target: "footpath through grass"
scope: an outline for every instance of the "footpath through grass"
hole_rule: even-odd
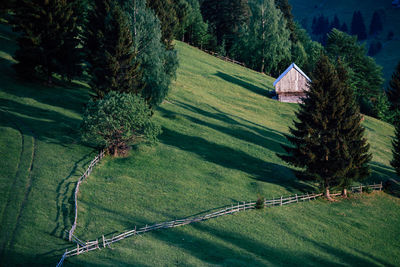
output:
[[[254,200],[260,194],[268,198],[314,190],[314,186],[298,182],[289,170],[274,153],[282,151],[279,144],[286,142],[283,136],[292,120],[296,105],[276,102],[266,97],[274,79],[229,63],[223,62],[181,43],[177,44],[181,65],[170,95],[156,113],[155,118],[164,128],[157,147],[138,146],[128,158],[107,159],[97,167],[81,188],[77,235],[85,240],[113,234],[135,226],[188,216],[207,209],[247,200]],[[150,233],[138,238],[131,238],[114,245],[112,250],[106,249],[67,259],[65,265],[117,266],[122,265],[141,266],[274,265],[291,264],[314,265],[397,265],[400,257],[398,244],[400,204],[398,199],[382,193],[335,203],[319,201],[269,209],[261,212],[251,211],[174,229]],[[88,99],[87,87],[79,84],[67,85],[60,83],[53,88],[19,81],[11,68],[12,54],[15,49],[14,35],[8,27],[0,26],[0,202],[1,213],[0,244],[0,266],[27,265],[54,265],[70,244],[62,238],[73,220],[73,191],[76,181],[95,154],[91,149],[79,144],[77,133],[83,106]],[[389,165],[392,127],[377,120],[366,118],[365,124],[374,155],[372,180],[386,179],[395,176]]]

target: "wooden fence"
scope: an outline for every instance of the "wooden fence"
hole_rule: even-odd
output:
[[[226,61],[236,64],[240,65],[244,67],[245,67],[245,64],[241,62],[231,59],[225,56],[219,55],[218,53],[211,51],[203,49],[199,49],[209,54],[225,61]]]
[[[68,231],[69,241],[73,241],[74,236],[73,234],[76,228],[78,215],[78,194],[80,185],[84,179],[86,179],[91,173],[94,166],[103,158],[105,154],[105,150],[102,150],[91,162],[88,167],[84,173],[79,179],[76,186],[74,194],[75,212],[74,222],[69,232]]]
[[[250,202],[238,202],[237,204],[228,206],[214,212],[202,215],[191,216],[191,217],[149,225],[139,228],[136,227],[132,230],[127,231],[110,238],[105,238],[103,234],[101,240],[97,239],[93,241],[84,242],[73,236],[77,247],[68,251],[63,256],[64,258],[82,254],[94,250],[108,247],[112,244],[131,236],[144,234],[144,233],[160,229],[172,228],[196,222],[198,222],[221,216],[232,214],[238,212],[256,208],[256,201],[252,201]],[[264,201],[264,206],[267,207],[287,205],[288,204],[314,200],[324,194],[321,193],[315,194],[307,194],[301,195],[297,195],[286,197],[275,198]],[[369,188],[372,190],[377,190],[381,191],[383,187],[381,183],[372,185],[351,187],[351,191],[355,193],[363,192],[363,188]],[[333,193],[332,196],[339,195],[342,193]]]

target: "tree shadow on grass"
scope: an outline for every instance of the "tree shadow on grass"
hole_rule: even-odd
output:
[[[241,151],[236,150],[226,146],[210,142],[203,138],[195,136],[190,136],[182,134],[170,129],[164,128],[163,133],[160,137],[161,141],[166,144],[196,154],[205,160],[219,165],[226,168],[238,170],[246,173],[254,179],[265,182],[278,184],[284,187],[289,191],[293,192],[304,191],[310,191],[311,187],[299,182],[292,174],[288,174],[287,168],[283,166],[261,160]],[[286,175],[279,175],[284,171]]]
[[[156,232],[155,237],[168,244],[176,247],[204,262],[210,264],[233,266],[264,266],[268,265],[289,266],[295,266],[300,263],[304,266],[313,266],[320,265],[327,266],[336,264],[320,257],[315,256],[311,253],[303,254],[298,253],[294,254],[287,250],[279,248],[274,244],[268,244],[268,242],[261,243],[237,232],[231,232],[213,228],[205,223],[196,223],[190,226],[200,232],[195,235],[183,230],[178,229]],[[209,241],[198,236],[212,236]]]
[[[38,139],[45,142],[63,145],[77,142],[79,138],[78,134],[79,128],[80,120],[70,117],[58,112],[20,103],[13,100],[5,99],[0,99],[0,112],[2,119],[0,119],[0,126],[15,128],[15,123],[19,125],[24,125],[33,131]]]
[[[323,242],[319,242],[313,239],[309,238],[297,230],[290,226],[282,220],[281,220],[279,224],[287,233],[296,238],[317,248],[327,254],[332,255],[335,259],[340,259],[341,263],[351,266],[391,266],[396,266],[392,264],[384,261],[368,254],[357,249],[353,249],[361,256],[355,254],[351,254],[339,248],[331,246]],[[338,265],[338,263],[332,263],[328,265]],[[325,218],[321,218],[322,220]]]
[[[161,108],[158,109],[163,113],[163,116],[169,117],[173,117],[180,116],[185,118],[196,124],[210,128],[222,133],[229,135],[237,139],[247,142],[252,143],[259,146],[270,150],[276,153],[285,153],[281,146],[284,141],[283,136],[275,133],[273,131],[265,130],[262,131],[262,135],[250,127],[239,123],[231,124],[227,127],[205,121],[188,115],[180,114]]]
[[[214,75],[226,81],[244,88],[254,93],[263,96],[268,97],[272,94],[271,93],[270,91],[264,88],[259,87],[251,83],[245,81],[239,76],[235,77],[219,71]]]

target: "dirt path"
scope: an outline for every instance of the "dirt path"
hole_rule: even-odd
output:
[[[20,226],[20,223],[24,208],[26,205],[31,190],[32,180],[32,172],[34,165],[34,161],[37,148],[37,142],[35,136],[32,131],[15,125],[17,130],[21,133],[21,152],[18,161],[17,170],[8,194],[7,203],[3,213],[0,228],[0,259],[5,259],[4,255],[6,255],[8,250],[10,250],[14,244],[17,231]]]

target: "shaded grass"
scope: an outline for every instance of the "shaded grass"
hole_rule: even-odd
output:
[[[216,59],[178,41],[177,46],[181,64],[176,81],[166,102],[156,111],[155,118],[162,126],[164,131],[157,147],[137,146],[129,158],[105,159],[82,186],[79,197],[78,236],[85,240],[113,234],[140,225],[183,217],[216,207],[245,200],[253,200],[260,194],[268,198],[315,190],[315,186],[297,181],[290,170],[275,154],[283,151],[279,145],[286,142],[283,136],[292,121],[296,105],[276,102],[265,97],[272,89],[273,78]],[[179,228],[151,233],[142,237],[128,239],[108,249],[68,259],[65,265],[132,266],[282,265],[302,262],[306,265],[369,264],[398,265],[399,252],[395,238],[398,234],[399,214],[398,199],[381,194],[331,204],[320,201],[267,210],[263,212],[252,211]],[[2,251],[0,265],[54,265],[69,245],[63,238],[72,221],[72,194],[76,180],[95,154],[90,148],[79,145],[78,132],[82,108],[88,99],[87,87],[77,82],[68,85],[61,83],[51,89],[36,83],[21,82],[17,79],[11,67],[15,35],[2,26],[0,42],[0,145],[1,154],[9,152],[1,164],[1,201],[6,200],[18,169],[16,161],[22,152],[21,138],[34,139],[36,143],[29,190],[21,184],[16,189],[27,198],[23,206],[20,201],[10,201],[20,221],[7,223],[7,227],[16,229],[12,237],[8,237],[2,227],[0,234],[7,244]],[[372,179],[387,179],[395,175],[389,166],[392,126],[367,117],[365,123],[374,158]],[[21,164],[29,165],[29,159],[22,159]],[[1,220],[12,220],[3,214]]]
[[[273,79],[255,72],[216,59],[184,44],[177,43],[181,65],[178,71],[178,77],[167,100],[157,111],[155,118],[164,128],[157,147],[138,146],[129,158],[107,159],[101,168],[95,170],[88,182],[82,185],[80,199],[80,219],[76,233],[85,240],[101,237],[104,233],[109,236],[137,226],[181,218],[212,208],[256,199],[258,194],[269,198],[316,190],[313,185],[299,182],[288,168],[275,154],[284,152],[280,145],[287,142],[283,135],[291,124],[297,105],[276,102],[265,97],[269,93]],[[316,204],[306,203],[283,208],[269,209],[265,213],[249,212],[174,229],[165,230],[130,239],[114,245],[114,250],[105,250],[80,257],[87,264],[103,263],[140,266],[185,265],[195,266],[214,265],[242,266],[247,265],[292,265],[302,261],[305,265],[370,264],[394,264],[396,257],[385,260],[385,253],[390,250],[399,255],[395,240],[375,235],[374,231],[383,232],[379,225],[384,224],[390,233],[397,233],[395,226],[399,219],[399,201],[382,193],[370,197],[353,199],[333,204],[320,201]],[[390,125],[367,117],[364,124],[374,157],[372,181],[394,177],[394,171],[389,167],[390,153],[390,141],[394,131]],[[388,242],[383,249],[374,249],[361,243],[371,238],[381,243]],[[379,212],[390,218],[385,222],[381,215],[375,219]],[[395,209],[389,212],[388,203],[394,203]],[[345,222],[340,212],[348,214]],[[74,257],[67,262],[78,264]],[[374,210],[368,210],[374,200]],[[362,237],[357,227],[362,226]],[[373,215],[374,221],[365,220]],[[347,234],[341,237],[344,228]]]

